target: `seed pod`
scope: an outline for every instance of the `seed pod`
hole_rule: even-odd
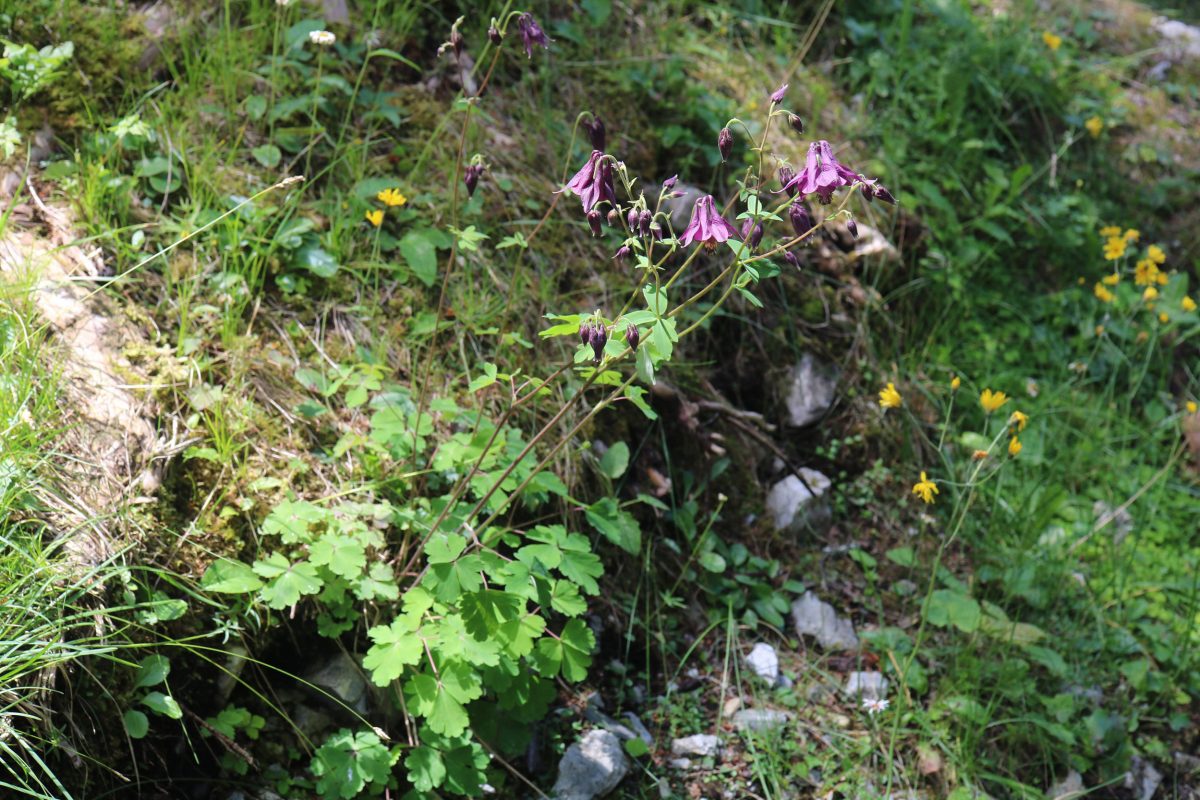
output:
[[[803,134],[805,130],[804,122],[797,114],[788,114],[788,122],[791,128],[798,134]]]
[[[599,211],[593,208],[586,216],[592,232],[593,237],[598,237],[601,232],[602,216]]]
[[[847,228],[853,238],[858,239],[858,228],[855,220],[852,218],[847,221]]]
[[[638,224],[640,233],[644,237],[649,236],[650,232],[650,225],[654,215],[648,210],[644,210],[639,214]]]
[[[717,144],[721,157],[722,162],[726,162],[732,153],[733,141],[733,135],[729,128],[727,127],[721,129],[718,136]]]
[[[631,349],[636,350],[640,342],[640,334],[636,326],[630,324],[626,329],[625,339]]]
[[[606,142],[606,129],[601,119],[593,114],[591,122],[586,124],[593,151],[594,150],[604,151]]]
[[[806,233],[813,227],[811,218],[807,210],[802,203],[796,201],[791,204],[789,211],[789,218],[792,226],[797,235],[802,235]]]
[[[600,361],[603,358],[604,348],[608,338],[607,329],[601,324],[597,323],[593,328],[590,340],[590,344],[594,352],[596,361]]]
[[[793,186],[789,186],[795,177],[795,173],[790,167],[784,166],[779,169],[778,176],[782,187],[788,194],[789,196],[794,198],[797,192],[797,187]]]

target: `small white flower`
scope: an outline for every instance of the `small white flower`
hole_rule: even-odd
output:
[[[289,5],[293,0],[275,0],[276,4],[281,7],[285,7]]]
[[[882,699],[867,698],[862,701],[862,706],[870,715],[874,715],[886,710],[890,702],[886,699]]]
[[[336,41],[336,37],[334,33],[322,30],[309,32],[309,38],[312,43],[321,46],[328,46],[333,45]]]

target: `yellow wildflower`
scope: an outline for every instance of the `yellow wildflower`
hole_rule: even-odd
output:
[[[1105,331],[1104,325],[1096,325],[1095,328],[1095,334],[1098,338],[1103,335]]]
[[[1187,401],[1186,406],[1187,411],[1191,414],[1195,414],[1198,409],[1198,405],[1196,401]]]
[[[1099,232],[1101,236],[1107,238],[1120,237],[1121,233],[1121,228],[1118,226],[1110,226],[1112,225],[1101,228]]]
[[[1061,45],[1063,40],[1062,37],[1048,31],[1042,33],[1042,39],[1045,45],[1052,51],[1057,51]]]
[[[1144,286],[1156,283],[1161,272],[1153,262],[1148,259],[1142,259],[1136,263],[1135,268],[1134,283],[1139,286]]]
[[[952,391],[956,391],[960,388],[961,384],[961,379],[956,374],[952,379],[950,383]]]
[[[1145,289],[1141,298],[1145,301],[1151,301],[1156,299],[1159,295],[1158,291],[1155,287],[1151,286]]]
[[[1166,272],[1158,271],[1155,277],[1156,282],[1160,285],[1166,285],[1168,282],[1168,276]]]
[[[927,504],[934,502],[934,495],[939,494],[938,488],[934,482],[928,479],[925,471],[921,471],[920,476],[920,481],[913,486],[912,492],[920,497]]]
[[[1093,138],[1098,138],[1103,130],[1104,124],[1102,120],[1097,116],[1093,116],[1083,124]]]
[[[1160,323],[1165,324],[1169,323],[1169,315],[1165,312],[1161,312],[1159,315],[1159,319]]]
[[[1140,232],[1136,229],[1126,229],[1123,235],[1123,239],[1128,242],[1137,242],[1140,238]]]
[[[1143,330],[1138,332],[1135,338],[1135,342],[1139,344],[1143,343],[1148,340],[1149,336],[1148,332]]]
[[[1113,301],[1116,296],[1101,283],[1096,283],[1094,287],[1094,293],[1097,299],[1098,299],[1102,302],[1108,303]]]
[[[1022,445],[1017,437],[1013,436],[1010,441],[1008,447],[1008,451],[1009,455],[1015,458],[1020,452],[1022,448]]]
[[[1120,273],[1113,273],[1106,276],[1102,279],[1102,283],[1110,286],[1118,284],[1120,280]]]
[[[980,404],[987,415],[997,410],[1007,402],[1008,398],[1004,392],[1000,391],[994,392],[989,388],[985,388],[981,394],[980,399]]]
[[[1077,280],[1078,285],[1082,286],[1086,283],[1086,279],[1084,276],[1080,276]]]
[[[1123,238],[1117,237],[1112,237],[1107,240],[1104,247],[1104,258],[1109,261],[1118,259],[1125,254],[1127,243]]]
[[[1166,257],[1165,253],[1160,246],[1151,244],[1147,250],[1147,258],[1154,263],[1158,265],[1161,265],[1165,263]]]
[[[972,460],[981,461],[987,458],[988,454],[987,450],[978,449],[973,451],[972,456]]]
[[[1008,424],[1016,427],[1018,432],[1023,431],[1026,427],[1029,419],[1027,415],[1019,411],[1014,411],[1010,417]]]
[[[369,210],[365,212],[365,218],[373,227],[379,227],[383,221],[384,215],[383,210],[377,209],[375,210]]]
[[[1184,296],[1182,303],[1182,307],[1185,312],[1191,312],[1197,310],[1197,303],[1189,296]]]
[[[381,191],[376,195],[377,199],[388,207],[397,207],[405,205],[408,200],[403,194],[396,189],[389,188]]]
[[[879,391],[879,405],[885,409],[892,408],[899,408],[902,404],[902,398],[892,382],[889,382],[885,388]]]

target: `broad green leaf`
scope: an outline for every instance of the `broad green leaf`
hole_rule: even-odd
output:
[[[726,570],[727,566],[725,559],[720,555],[712,551],[706,551],[699,556],[697,560],[701,567],[709,572],[720,574]]]
[[[587,608],[586,602],[582,597],[576,584],[563,580],[554,581],[551,599],[551,605],[554,610],[567,616],[579,616],[586,612]]]
[[[312,526],[325,521],[330,514],[324,509],[306,501],[293,501],[285,500],[277,505],[264,521],[261,530],[265,535],[279,535],[284,544],[309,543]]]
[[[421,637],[409,627],[409,622],[402,619],[397,619],[387,626],[375,626],[367,632],[373,643],[363,659],[363,667],[370,673],[373,683],[382,687],[399,678],[406,666],[414,666],[420,661],[424,648]]]
[[[141,702],[155,712],[173,719],[182,719],[183,713],[177,702],[169,695],[159,692],[151,692],[142,698]]]
[[[165,656],[155,654],[146,657],[139,662],[139,671],[135,683],[135,688],[150,687],[158,684],[165,680],[170,671],[170,662]]]
[[[625,472],[628,466],[630,455],[629,446],[624,442],[617,442],[608,448],[599,461],[599,468],[602,473],[614,480],[621,477]]]
[[[270,581],[260,592],[261,599],[271,608],[280,610],[296,604],[302,596],[316,594],[323,585],[314,565],[306,561],[291,563],[281,553],[274,553],[267,559],[254,562],[253,569],[258,574]]]
[[[204,573],[200,581],[201,588],[209,592],[224,593],[245,593],[255,591],[263,585],[263,581],[257,576],[249,565],[227,559],[219,559],[211,564]]]
[[[415,229],[410,231],[399,241],[398,249],[415,276],[427,287],[432,286],[437,276],[438,261],[435,242],[429,229]]]
[[[255,159],[263,166],[267,168],[272,168],[276,166],[280,163],[282,156],[280,149],[276,146],[270,143],[253,148],[251,152]]]
[[[440,751],[431,747],[422,745],[413,749],[405,760],[405,765],[408,770],[408,778],[418,792],[429,792],[436,788],[441,786],[447,774],[447,770]]]
[[[353,537],[338,533],[329,532],[320,537],[310,548],[309,559],[314,565],[325,566],[336,575],[349,579],[355,578],[361,575],[366,565],[365,549],[361,541]]]
[[[585,511],[585,516],[591,524],[611,542],[631,554],[640,553],[641,539],[641,530],[635,518],[629,513],[619,508],[615,498],[606,497],[588,507]]]
[[[332,277],[338,272],[339,264],[335,257],[318,244],[308,244],[295,251],[293,259],[296,266],[306,269],[316,276],[328,279]]]
[[[133,709],[126,711],[122,718],[125,730],[132,739],[141,739],[147,734],[149,726],[149,719],[143,712]]]
[[[966,595],[953,590],[942,589],[934,592],[930,598],[927,617],[930,622],[941,627],[952,624],[967,634],[979,629],[982,616],[978,602]]]

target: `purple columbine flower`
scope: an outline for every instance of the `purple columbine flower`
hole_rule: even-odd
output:
[[[733,143],[733,137],[732,133],[728,127],[723,127],[719,133],[717,143],[722,162],[727,161],[731,154]]]
[[[663,190],[667,191],[672,189],[676,184],[678,180],[678,175],[675,175],[663,182]]]
[[[606,138],[606,129],[602,120],[593,114],[590,123],[583,123],[586,129],[593,149],[601,151],[605,150]]]
[[[551,41],[531,14],[526,12],[518,16],[516,21],[528,59],[531,58],[534,45],[539,45],[548,50]]]
[[[810,144],[805,167],[783,188],[788,189],[794,188],[802,195],[816,194],[822,204],[829,204],[835,189],[857,183],[864,184],[864,195],[878,196],[875,190],[875,181],[851,170],[843,165],[834,157],[831,146],[827,140],[819,140]]]
[[[481,164],[472,164],[465,168],[463,180],[468,192],[469,197],[473,197],[475,191],[479,180],[486,168]]]
[[[802,118],[795,114],[788,114],[788,122],[791,128],[798,134],[804,134],[805,128]]]
[[[596,323],[592,328],[589,345],[593,348],[596,362],[602,360],[605,346],[608,338],[607,330],[603,324]]]
[[[626,329],[625,337],[627,343],[632,350],[636,350],[640,342],[640,333],[637,327],[633,325],[629,325]]]
[[[587,213],[586,217],[592,232],[593,237],[598,237],[601,233],[602,216],[598,210],[594,209]]]
[[[707,195],[695,201],[690,222],[680,238],[680,246],[686,246],[693,243],[702,243],[710,249],[732,237],[738,237],[738,231],[714,208],[714,201],[712,195]]]
[[[847,228],[850,233],[854,239],[858,239],[858,228],[855,220],[852,218],[847,221]]]
[[[790,196],[794,197],[796,193],[795,187],[787,188],[795,177],[795,172],[789,166],[784,166],[779,169],[778,176],[783,190],[788,192]]]
[[[647,208],[640,213],[638,220],[638,226],[640,234],[644,237],[649,236],[650,232],[650,225],[653,219],[653,214]]]
[[[740,234],[742,239],[747,241],[751,252],[755,250],[761,242],[764,234],[764,229],[761,223],[755,223],[754,219],[748,217],[744,222]]]
[[[580,197],[585,212],[591,211],[600,201],[607,201],[615,205],[616,201],[611,164],[608,158],[599,150],[594,150],[588,161],[565,186],[561,191],[572,192]]]
[[[806,234],[813,226],[811,217],[808,211],[800,201],[796,200],[791,205],[789,209],[789,219],[794,230],[798,236]]]
[[[624,259],[630,256],[632,252],[631,248],[627,245],[622,245],[615,254],[613,260]]]
[[[635,207],[630,207],[627,213],[626,219],[628,230],[632,233],[637,230],[640,215],[638,209]]]
[[[494,18],[487,32],[487,34],[489,39],[493,45],[497,46],[501,44],[503,40],[503,36],[500,32],[495,23]]]
[[[798,269],[802,267],[798,258],[792,251],[785,251],[783,257],[784,260],[790,265]]]
[[[772,104],[779,104],[783,100],[789,84],[785,83],[780,86],[777,90],[770,95],[770,100]]]

